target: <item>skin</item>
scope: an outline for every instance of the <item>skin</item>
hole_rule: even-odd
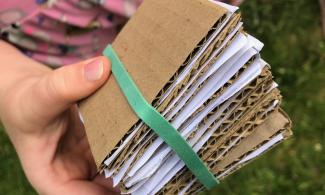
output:
[[[18,50],[4,42],[0,40],[0,57],[1,61],[0,68],[0,117],[8,135],[14,146],[20,159],[22,166],[29,181],[39,194],[50,195],[64,194],[75,195],[97,195],[118,194],[118,190],[112,187],[112,182],[97,173],[96,166],[92,156],[83,125],[79,118],[76,102],[90,95],[103,85],[110,75],[110,62],[102,56],[82,62],[53,70],[21,54]],[[85,66],[94,60],[102,64],[102,73],[94,80],[89,80],[85,75]]]

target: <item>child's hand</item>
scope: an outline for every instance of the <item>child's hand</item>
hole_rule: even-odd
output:
[[[15,67],[8,69],[6,75],[0,73],[1,82],[0,87],[0,117],[16,149],[21,161],[25,172],[30,182],[40,194],[99,195],[106,195],[117,191],[111,187],[109,180],[104,180],[103,176],[96,175],[96,168],[85,133],[84,128],[79,118],[77,107],[75,102],[89,95],[99,88],[108,78],[110,73],[110,62],[104,57],[98,57],[87,61],[76,64],[63,67],[54,71],[44,67],[36,62],[32,66],[32,62],[27,60],[30,65],[21,66],[24,67],[15,71]],[[0,65],[0,68],[6,69]]]

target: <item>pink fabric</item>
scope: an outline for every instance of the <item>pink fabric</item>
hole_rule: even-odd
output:
[[[48,65],[57,66],[74,63],[78,61],[99,55],[105,46],[113,41],[120,28],[135,11],[143,0],[0,0],[0,29],[2,34],[2,38],[18,47],[27,55]],[[231,0],[235,3],[241,0]]]
[[[140,4],[140,0],[105,0],[101,1],[93,0],[23,0],[0,1],[0,27],[5,39],[19,48],[27,55],[46,64],[57,66],[74,63],[78,61],[99,55],[105,46],[113,41],[121,27],[134,12]],[[115,2],[107,7],[108,2]]]
[[[10,0],[6,1],[1,1],[0,4],[0,28],[18,21],[22,21],[26,17],[34,15],[39,11],[40,7],[39,5],[33,2],[31,4],[31,0],[23,1],[17,1]]]

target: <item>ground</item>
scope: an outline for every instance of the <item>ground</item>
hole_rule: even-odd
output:
[[[204,194],[304,194],[325,194],[325,157],[324,153],[325,147],[325,59],[325,41],[322,37],[320,25],[320,12],[317,0],[246,0],[241,7],[246,30],[266,44],[261,55],[272,67],[272,71],[284,97],[283,106],[291,117],[294,124],[293,130],[294,136],[285,143],[280,145],[229,177],[213,190]],[[0,126],[0,193],[10,195],[31,195],[35,193],[29,185],[23,173],[16,154],[5,133]]]

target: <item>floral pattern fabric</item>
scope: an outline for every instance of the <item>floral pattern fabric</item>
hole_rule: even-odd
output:
[[[128,19],[136,10],[143,0],[22,0],[0,1],[0,30],[2,39],[14,45],[27,55],[41,62],[55,67],[67,64],[71,64],[81,60],[87,59],[100,54],[105,46],[113,41],[121,27],[125,24]]]

